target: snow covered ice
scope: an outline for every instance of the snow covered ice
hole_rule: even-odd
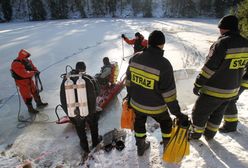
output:
[[[193,83],[198,72],[202,66],[209,48],[219,35],[217,24],[218,20],[210,19],[156,19],[99,19],[65,20],[39,22],[7,23],[0,24],[0,69],[1,75],[0,86],[1,90],[0,95],[0,168],[19,167],[24,160],[30,160],[33,167],[86,167],[79,165],[81,158],[81,150],[78,137],[73,126],[69,124],[57,125],[54,110],[56,105],[60,103],[59,96],[59,89],[61,81],[60,75],[65,72],[65,66],[70,65],[74,67],[77,61],[82,60],[86,63],[88,74],[93,75],[100,71],[102,64],[102,58],[106,56],[112,60],[118,62],[120,69],[120,76],[125,72],[128,61],[122,61],[123,55],[121,33],[133,38],[135,32],[141,32],[147,39],[150,32],[156,29],[163,31],[166,37],[165,52],[165,57],[169,59],[175,71],[178,97],[183,112],[190,114],[196,97],[192,94]],[[149,120],[147,126],[148,138],[151,142],[151,147],[142,158],[137,156],[135,142],[132,132],[127,131],[126,148],[120,152],[114,149],[109,154],[101,150],[93,155],[93,159],[86,162],[90,167],[103,168],[115,167],[130,168],[191,167],[221,168],[226,167],[248,167],[248,121],[248,107],[247,103],[248,93],[244,92],[238,101],[239,117],[240,121],[237,132],[226,134],[218,133],[213,141],[208,142],[203,138],[199,141],[191,141],[191,153],[179,165],[167,164],[162,161],[162,145],[160,145],[161,137],[160,129],[155,129],[153,120]],[[40,112],[36,117],[35,122],[30,125],[25,125],[18,123],[17,118],[19,103],[15,85],[9,71],[12,60],[16,58],[18,51],[23,48],[27,49],[32,54],[31,59],[41,72],[41,79],[43,83],[44,90],[41,94],[42,99],[48,102],[49,106]],[[126,93],[124,88],[121,93],[114,99],[104,111],[99,122],[99,128],[101,135],[120,126],[121,102]],[[124,56],[131,55],[133,51],[132,47],[124,43]],[[26,108],[21,99],[21,115],[25,117],[29,116]],[[61,110],[60,115],[64,115]]]

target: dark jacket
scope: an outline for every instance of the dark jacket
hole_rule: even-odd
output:
[[[208,55],[207,60],[196,80],[195,85],[201,88],[200,92],[207,95],[219,98],[224,99],[232,98],[238,95],[239,87],[240,87],[243,74],[248,62],[248,40],[244,38],[236,32],[229,31],[222,35],[211,47]]]
[[[148,114],[158,114],[167,111],[168,106],[171,113],[177,116],[181,114],[177,99],[176,98],[176,89],[174,77],[173,73],[173,69],[170,63],[167,59],[162,56],[164,51],[158,48],[150,47],[141,53],[137,53],[133,58],[126,72],[127,78],[126,85],[127,83],[127,90],[130,97],[130,105],[135,109],[140,112]]]
[[[142,51],[147,48],[148,43],[147,39],[146,41],[142,35],[140,38],[136,39],[137,38],[132,39],[128,39],[126,36],[124,39],[126,42],[127,43],[131,45],[134,45],[134,53],[136,53]]]

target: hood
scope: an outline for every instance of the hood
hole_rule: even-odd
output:
[[[17,58],[18,60],[22,60],[22,59],[30,57],[31,54],[24,49],[23,49],[21,50],[20,50]]]

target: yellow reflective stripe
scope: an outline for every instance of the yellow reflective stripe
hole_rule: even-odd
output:
[[[176,94],[176,89],[175,89],[162,93],[163,98],[164,97],[169,97],[175,94]]]
[[[167,107],[165,106],[160,109],[156,110],[149,110],[143,109],[133,104],[132,100],[130,103],[130,104],[134,109],[140,112],[142,112],[148,114],[159,114],[166,111],[167,109]]]
[[[162,137],[164,138],[168,138],[171,137],[171,133],[167,134],[166,133],[162,133]]]
[[[207,129],[211,131],[216,132],[220,129],[219,128],[215,128],[208,126],[207,125]]]
[[[205,127],[199,127],[193,124],[192,124],[190,129],[194,131],[192,132],[199,133],[203,133],[205,129]]]
[[[134,67],[134,68],[142,70],[146,72],[148,72],[152,74],[158,75],[159,77],[160,73],[160,70],[153,68],[151,68],[151,67],[140,64],[139,63],[131,62],[130,67]]]
[[[224,121],[231,122],[237,122],[238,120],[238,118],[225,118]]]
[[[211,76],[204,71],[202,70],[200,74],[204,77],[208,79],[211,77]]]
[[[194,129],[194,132],[197,133],[203,133],[205,131],[201,129]]]
[[[248,47],[244,47],[240,48],[241,47],[237,48],[232,48],[228,49],[226,53],[228,54],[239,53],[244,53],[248,52]]]
[[[211,131],[216,132],[218,131],[219,127],[219,125],[214,124],[210,122],[209,123],[208,121],[207,126],[206,128]]]
[[[176,94],[173,95],[169,97],[165,98],[164,97],[164,101],[167,103],[172,102],[176,100],[177,96]]]
[[[220,93],[208,90],[206,88],[202,88],[201,92],[208,95],[215,97],[222,98],[229,98],[234,97],[238,95],[238,91],[237,91],[233,93]]]
[[[201,69],[204,71],[208,74],[212,76],[212,75],[216,72],[210,69],[206,66],[205,66]]]
[[[133,72],[134,72],[141,75],[149,78],[154,80],[159,81],[159,76],[154,74],[149,73],[142,70],[137,69],[132,67],[130,67],[130,71]]]
[[[215,128],[208,125],[207,128],[207,129],[211,131],[216,132],[218,131],[218,128]]]
[[[248,88],[248,83],[241,83],[241,87],[242,86],[246,88]]]
[[[238,53],[234,54],[227,54],[225,58],[225,59],[229,59],[240,58],[248,58],[248,53]]]
[[[224,115],[224,121],[231,122],[237,122],[238,120],[238,115],[236,114],[232,115]]]
[[[196,83],[193,84],[198,87],[202,87],[202,86]]]
[[[146,133],[135,133],[135,136],[141,138],[146,136]]]

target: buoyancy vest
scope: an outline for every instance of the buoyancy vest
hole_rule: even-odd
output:
[[[135,40],[134,46],[134,50],[135,54],[137,52],[143,51],[145,47],[141,45],[143,44],[142,43],[143,39],[138,38],[140,39]]]
[[[26,61],[23,61],[16,59],[12,61],[14,62],[18,62],[22,64],[23,66],[24,64],[25,70],[30,71],[34,70],[30,62]],[[30,79],[28,78],[24,78],[20,76],[16,73],[15,73],[13,69],[11,69],[11,74],[14,79],[17,80]]]

